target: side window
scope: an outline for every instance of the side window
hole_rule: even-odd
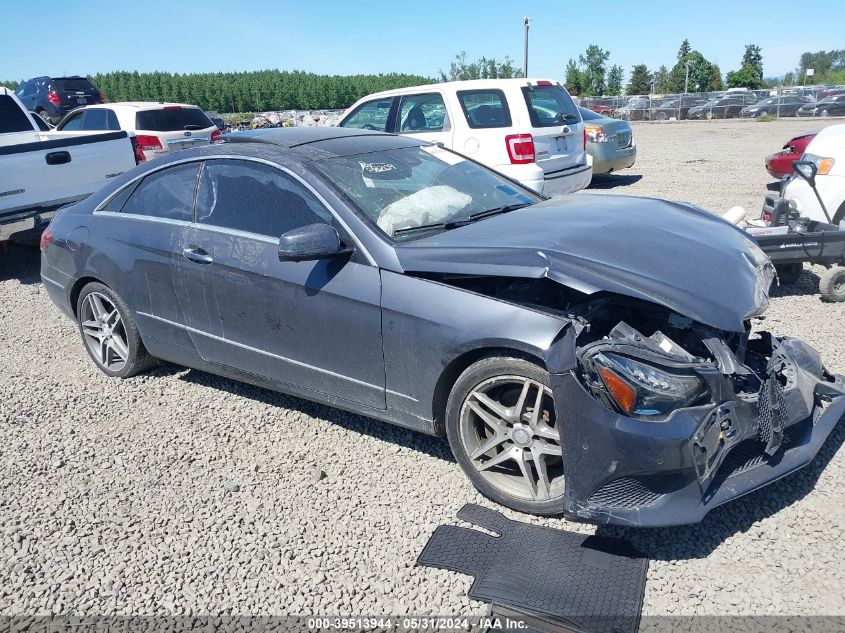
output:
[[[474,129],[487,128],[510,127],[512,123],[510,114],[505,97],[501,90],[477,90],[459,91],[457,95],[469,127]]]
[[[341,127],[367,129],[381,131],[387,131],[388,120],[393,100],[392,98],[388,98],[367,102],[358,107],[341,125]]]
[[[107,109],[106,111],[107,113],[108,125],[107,130],[121,130],[120,125],[117,116],[113,110]]]
[[[33,130],[31,122],[26,114],[10,96],[6,95],[0,95],[0,133],[29,132]]]
[[[399,109],[399,132],[404,133],[427,132],[443,131],[446,126],[446,109],[442,97],[439,93],[431,93],[427,94],[411,95],[401,97]]]
[[[197,204],[197,223],[231,229],[277,238],[287,231],[314,223],[332,223],[332,215],[300,182],[280,170],[267,165],[249,161],[221,159],[207,161],[203,170]]]
[[[59,127],[61,131],[68,131],[82,130],[83,122],[84,111],[82,111],[72,115],[68,119],[63,122],[65,123]]]
[[[136,182],[120,190],[109,199],[106,204],[101,207],[100,210],[114,212],[120,212],[126,201],[134,190],[138,183]]]
[[[164,169],[149,175],[140,182],[122,207],[122,212],[170,220],[191,221],[193,204],[200,162],[194,162]]]
[[[108,123],[107,110],[103,108],[94,108],[86,111],[83,121],[82,128],[83,130],[100,131],[108,130]]]

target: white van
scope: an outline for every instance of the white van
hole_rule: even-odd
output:
[[[541,79],[490,79],[441,83],[386,91],[362,98],[351,107],[338,123],[340,127],[360,128],[415,136],[436,143],[463,154],[547,196],[573,192],[585,188],[592,179],[592,159],[586,151],[586,134],[579,110],[565,89],[558,83]]]

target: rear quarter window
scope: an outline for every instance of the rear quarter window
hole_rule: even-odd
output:
[[[0,133],[28,132],[33,131],[32,124],[26,114],[10,96],[3,94],[0,98]]]
[[[512,123],[510,112],[503,92],[499,90],[490,89],[486,90],[476,90],[458,91],[457,95],[466,120],[470,128],[477,129],[510,127]]]
[[[533,127],[552,127],[559,126],[569,123],[577,123],[581,121],[578,110],[569,94],[558,85],[550,86],[526,86],[522,88],[523,94],[531,122]]]
[[[153,110],[147,110],[136,113],[135,128],[139,130],[164,132],[205,129],[213,126],[213,124],[204,112],[198,108],[185,108],[181,107],[171,109],[165,108]]]

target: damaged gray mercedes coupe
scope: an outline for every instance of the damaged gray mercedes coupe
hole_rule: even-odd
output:
[[[81,339],[96,365],[110,376],[129,377],[163,360],[287,392],[424,432],[445,435],[460,466],[482,494],[515,510],[600,523],[652,526],[698,522],[712,508],[765,485],[809,463],[845,412],[845,380],[826,371],[819,353],[799,340],[779,337],[751,326],[766,311],[774,271],[768,259],[740,229],[698,208],[653,199],[581,194],[550,201],[461,155],[414,139],[356,130],[295,128],[228,135],[227,143],[173,153],[132,170],[86,200],[60,211],[42,238],[42,280],[53,301],[78,323]]]

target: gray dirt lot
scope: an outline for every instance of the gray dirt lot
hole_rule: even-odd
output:
[[[482,614],[486,606],[466,600],[470,578],[412,565],[435,526],[450,521],[466,501],[492,505],[474,492],[442,441],[271,392],[169,365],[125,382],[100,375],[83,350],[73,324],[57,313],[38,281],[37,254],[13,249],[0,266],[0,613],[156,614]],[[600,529],[604,533],[626,536],[653,558],[645,598],[645,614],[845,614],[845,502],[845,425],[840,425],[811,467],[713,512],[698,526],[652,530]],[[758,210],[768,181],[762,158],[812,123],[783,121],[646,124],[634,126],[640,154],[635,167],[600,183],[600,192],[668,197],[723,211],[736,203]],[[818,347],[832,369],[845,372],[845,351],[841,336],[845,305],[824,305],[812,291],[817,279],[808,272],[799,286],[777,290],[765,326],[782,333],[801,336]],[[559,520],[517,517],[526,520],[590,533],[596,528]],[[230,493],[226,483],[235,482],[240,490]]]

